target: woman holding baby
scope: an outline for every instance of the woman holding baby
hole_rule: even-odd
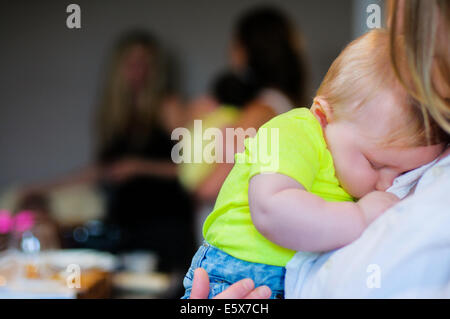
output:
[[[426,138],[432,138],[440,129],[444,132],[439,139],[444,149],[436,159],[427,164],[399,176],[384,189],[403,199],[374,220],[357,239],[345,247],[323,254],[295,255],[286,266],[285,297],[290,298],[393,298],[448,297],[450,293],[448,278],[450,259],[448,252],[450,239],[446,227],[450,222],[450,214],[448,214],[450,181],[450,150],[447,145],[450,132],[450,54],[449,50],[450,10],[450,1],[443,0],[423,1],[418,0],[402,1],[391,1],[389,25],[391,61],[396,75],[409,94],[424,124]],[[224,298],[268,298],[271,294],[270,289],[264,285],[255,289],[252,279],[243,279],[217,296]],[[205,298],[208,294],[208,275],[198,268],[192,285],[191,298]],[[404,37],[404,42],[398,41],[399,34]]]

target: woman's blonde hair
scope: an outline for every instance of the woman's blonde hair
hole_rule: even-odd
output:
[[[437,125],[447,133],[447,142],[450,132],[450,102],[448,97],[440,94],[433,83],[433,73],[439,69],[445,86],[450,88],[450,0],[410,0],[401,2],[396,0],[392,0],[389,9],[390,40],[391,46],[390,54],[392,63],[397,76],[417,103],[423,115],[428,137],[432,134],[433,128]],[[398,47],[395,40],[399,34],[404,35],[404,47]],[[433,71],[433,63],[437,63],[437,68]],[[442,36],[442,40],[438,40],[438,36]],[[404,57],[406,61],[404,65],[402,61]]]
[[[130,143],[137,145],[144,142],[152,128],[158,120],[159,108],[168,92],[167,62],[158,43],[154,37],[145,31],[133,31],[124,35],[118,42],[112,54],[109,66],[103,95],[96,118],[95,129],[98,154],[116,138],[125,135]],[[139,91],[137,97],[133,97],[133,93],[123,74],[123,62],[131,51],[135,47],[142,47],[148,56],[149,64],[143,86]]]
[[[382,29],[374,29],[351,42],[341,53],[332,64],[324,78],[316,94],[326,100],[332,109],[335,120],[356,118],[365,110],[363,106],[379,92],[386,90],[394,90],[400,101],[396,113],[402,116],[402,123],[396,122],[398,127],[393,127],[390,132],[386,132],[386,136],[380,144],[393,146],[400,145],[421,146],[427,144],[423,118],[418,110],[411,106],[411,101],[397,79],[389,59],[389,31]]]

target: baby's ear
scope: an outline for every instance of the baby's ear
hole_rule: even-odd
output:
[[[322,97],[318,96],[314,98],[313,104],[310,109],[313,114],[319,122],[321,124],[322,128],[325,128],[333,119],[333,114],[332,109],[329,104],[327,100]]]

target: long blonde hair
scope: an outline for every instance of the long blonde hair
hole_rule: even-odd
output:
[[[164,98],[168,93],[167,61],[164,56],[162,50],[153,36],[143,31],[133,31],[124,35],[118,42],[112,54],[109,66],[103,95],[97,115],[95,127],[97,155],[116,137],[126,135],[129,142],[138,145],[144,141],[155,124],[158,120],[159,110]],[[138,95],[135,100],[122,72],[123,62],[131,50],[137,46],[142,47],[148,55],[149,69],[143,86],[139,91]]]
[[[413,98],[417,100],[424,117],[427,132],[430,134],[433,128],[434,122],[449,135],[450,133],[450,100],[439,93],[432,81],[433,71],[433,63],[438,63],[445,85],[450,86],[450,5],[450,0],[408,0],[403,2],[392,0],[390,4],[390,26],[391,60],[396,74]],[[405,40],[403,52],[396,45],[397,34],[403,34]],[[444,43],[439,43],[437,37],[442,31]],[[443,45],[442,52],[436,50],[439,45]],[[407,60],[402,64],[402,56]],[[439,21],[442,29],[438,30]]]

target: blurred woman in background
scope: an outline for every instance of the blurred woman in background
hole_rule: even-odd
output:
[[[97,119],[97,157],[103,178],[102,185],[108,197],[107,222],[119,226],[122,235],[120,244],[117,248],[122,250],[141,249],[151,249],[160,255],[163,269],[184,265],[185,256],[191,251],[192,240],[191,213],[191,200],[176,180],[177,170],[175,165],[171,160],[171,150],[174,145],[170,138],[171,131],[180,124],[182,119],[177,116],[177,98],[173,95],[170,74],[165,56],[155,39],[149,34],[138,32],[125,36],[119,43],[116,51],[102,104]]]
[[[81,183],[94,183],[100,186],[106,199],[105,224],[107,231],[106,240],[97,241],[94,248],[117,252],[136,250],[147,250],[157,253],[160,258],[160,270],[166,271],[185,268],[192,252],[193,238],[191,223],[192,207],[190,198],[177,181],[177,169],[171,158],[171,150],[174,145],[170,137],[171,131],[181,123],[182,119],[178,117],[178,101],[173,89],[166,57],[156,39],[151,35],[143,31],[133,31],[123,36],[118,42],[112,56],[102,99],[95,122],[95,162],[84,169],[57,181],[31,188],[33,192],[47,192],[56,188]]]

